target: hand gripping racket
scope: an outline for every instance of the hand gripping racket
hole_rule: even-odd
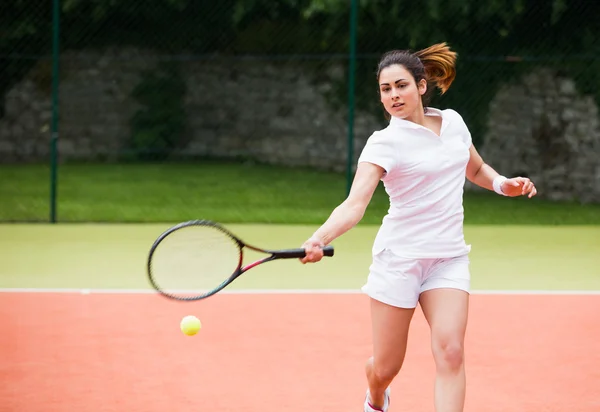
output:
[[[200,300],[212,296],[229,285],[242,274],[255,267],[264,263],[280,259],[305,258],[304,248],[276,250],[269,250],[249,245],[218,223],[206,220],[193,220],[173,226],[159,236],[151,247],[147,263],[147,271],[151,285],[164,296],[175,300],[190,301]],[[268,255],[244,266],[244,248]],[[333,256],[335,251],[331,245],[323,248],[324,256]]]

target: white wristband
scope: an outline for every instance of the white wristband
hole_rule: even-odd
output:
[[[493,188],[496,193],[500,195],[507,196],[502,190],[502,184],[508,179],[504,176],[500,175],[493,179]]]

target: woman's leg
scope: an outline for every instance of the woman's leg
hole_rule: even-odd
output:
[[[371,310],[373,345],[373,355],[366,363],[366,373],[369,389],[370,404],[376,408],[382,409],[384,404],[384,393],[394,378],[400,370],[404,360],[410,323],[414,312],[414,308],[402,308],[389,305],[371,298]]]
[[[464,362],[464,339],[466,330],[468,314],[469,294],[463,290],[447,288],[427,290],[420,295],[420,303],[424,314],[431,328],[432,350],[436,368],[435,393],[435,412],[462,412],[464,407],[466,387],[466,380]]]

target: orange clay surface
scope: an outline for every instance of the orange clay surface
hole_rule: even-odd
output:
[[[290,412],[322,411],[341,412],[361,411],[365,392],[364,363],[371,351],[368,299],[361,295],[290,294],[286,295],[218,295],[203,302],[189,303],[172,302],[151,294],[108,294],[0,293],[0,305],[3,333],[0,337],[1,363],[0,412],[200,411],[239,412],[283,411]],[[466,412],[600,412],[600,296],[571,296],[473,295],[466,346],[468,385]],[[413,321],[407,357],[402,371],[393,384],[391,411],[433,411],[433,370],[427,325],[419,309]],[[178,330],[181,317],[191,314],[198,316],[204,325],[198,336],[187,337]]]

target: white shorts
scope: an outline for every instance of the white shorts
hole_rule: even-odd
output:
[[[468,255],[463,255],[451,258],[442,258],[436,259],[432,258],[414,259],[399,257],[387,249],[374,255],[367,281],[361,290],[372,298],[390,305],[403,308],[413,308],[417,306],[420,294],[425,291],[440,288],[450,288],[462,290],[469,292],[470,288],[470,272],[469,268],[470,262]]]

